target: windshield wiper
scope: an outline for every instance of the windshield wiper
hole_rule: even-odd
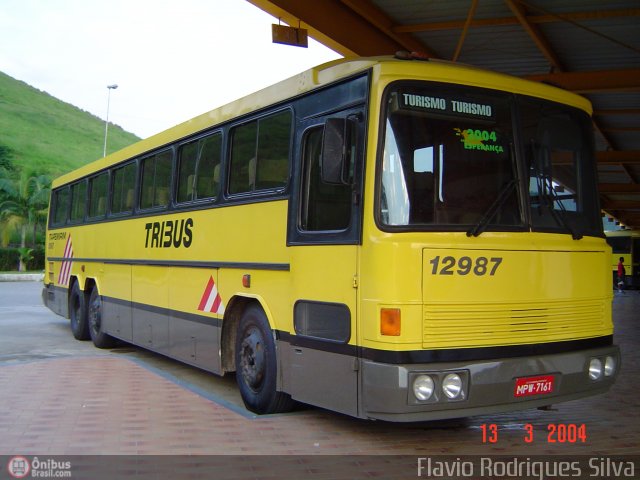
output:
[[[539,190],[540,195],[547,201],[547,205],[550,211],[550,212],[557,224],[565,228],[572,236],[573,240],[579,240],[584,237],[580,232],[575,230],[571,225],[566,214],[566,209],[556,190],[554,189],[552,179],[547,177],[548,178],[543,179],[544,187],[542,191]],[[554,208],[556,203],[559,207],[559,212]],[[547,194],[547,189],[551,193]]]
[[[504,186],[498,195],[480,220],[469,230],[466,233],[468,237],[474,236],[478,236],[485,230],[489,223],[498,211],[500,207],[502,207],[515,188],[518,182],[516,177]]]
[[[584,236],[572,227],[566,215],[566,209],[553,185],[553,180],[547,169],[544,168],[545,163],[544,158],[539,155],[544,151],[532,139],[531,144],[532,166],[536,179],[538,195],[540,200],[538,210],[542,212],[543,205],[547,207],[556,224],[564,228],[571,234],[573,239],[578,240]],[[554,208],[557,202],[559,212]]]

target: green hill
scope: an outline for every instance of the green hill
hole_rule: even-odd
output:
[[[103,152],[105,124],[103,120],[91,114],[0,72],[0,156],[8,156],[15,167],[32,170],[55,177],[100,158]],[[125,131],[120,126],[109,124],[109,153],[118,150],[139,140],[137,136]]]

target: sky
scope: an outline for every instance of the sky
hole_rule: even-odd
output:
[[[109,121],[143,138],[150,136],[205,112],[317,65],[340,57],[337,53],[309,38],[309,49],[275,44],[271,40],[271,24],[278,20],[244,0],[0,0],[0,71],[104,119],[107,113],[108,85],[118,84],[118,88],[110,91]]]

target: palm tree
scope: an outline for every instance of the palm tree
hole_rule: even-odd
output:
[[[0,178],[0,222],[1,234],[0,243],[5,247],[8,243],[14,230],[18,230],[20,234],[20,251],[27,252],[26,246],[27,231],[31,225],[34,229],[33,243],[35,244],[35,238],[38,222],[46,213],[50,189],[50,179],[45,175],[41,175],[30,172],[22,171],[16,179],[6,177]],[[25,271],[25,254],[21,253],[19,271]]]

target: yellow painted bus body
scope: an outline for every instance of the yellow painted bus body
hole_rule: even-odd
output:
[[[48,230],[44,299],[48,306],[62,314],[68,314],[67,293],[74,281],[87,296],[92,288],[115,305],[108,322],[111,335],[219,373],[235,369],[229,357],[235,335],[231,330],[248,303],[258,303],[277,339],[278,362],[277,389],[296,399],[361,417],[403,421],[430,419],[538,406],[606,391],[615,376],[597,385],[587,380],[590,357],[620,359],[617,350],[604,344],[562,358],[562,347],[538,356],[535,345],[560,344],[612,337],[610,266],[611,251],[602,237],[588,235],[577,241],[561,233],[487,231],[474,238],[462,232],[386,232],[376,223],[377,159],[383,93],[395,80],[426,81],[487,88],[558,102],[591,113],[590,106],[583,98],[547,86],[445,62],[414,62],[378,58],[332,62],[199,117],[61,177],[52,184],[55,189],[149,151],[279,103],[313,94],[316,89],[362,74],[369,77],[364,168],[361,203],[361,240],[353,245],[297,245],[287,241],[290,194],[263,201],[178,208],[80,225],[69,224]],[[473,405],[423,403],[411,398],[409,381],[421,372],[433,372],[438,382],[447,371],[462,371],[465,383],[481,377],[483,369],[501,379],[495,388],[505,394],[487,406],[477,398],[494,387],[490,383],[474,393]],[[321,353],[295,328],[294,313],[300,300],[346,306],[351,315],[347,342],[328,342]],[[507,400],[517,376],[537,376],[536,364],[566,370],[566,384],[574,387],[555,396]],[[474,364],[471,351],[532,346],[529,357],[497,362],[484,357]],[[386,334],[380,319],[390,310],[396,316],[398,332]],[[329,364],[343,368],[337,389]],[[427,360],[411,360],[416,352],[428,352]],[[142,324],[136,321],[136,311],[149,313]],[[72,243],[73,256],[68,256],[68,241]],[[323,355],[332,355],[325,365]],[[68,279],[61,274],[68,267]]]

